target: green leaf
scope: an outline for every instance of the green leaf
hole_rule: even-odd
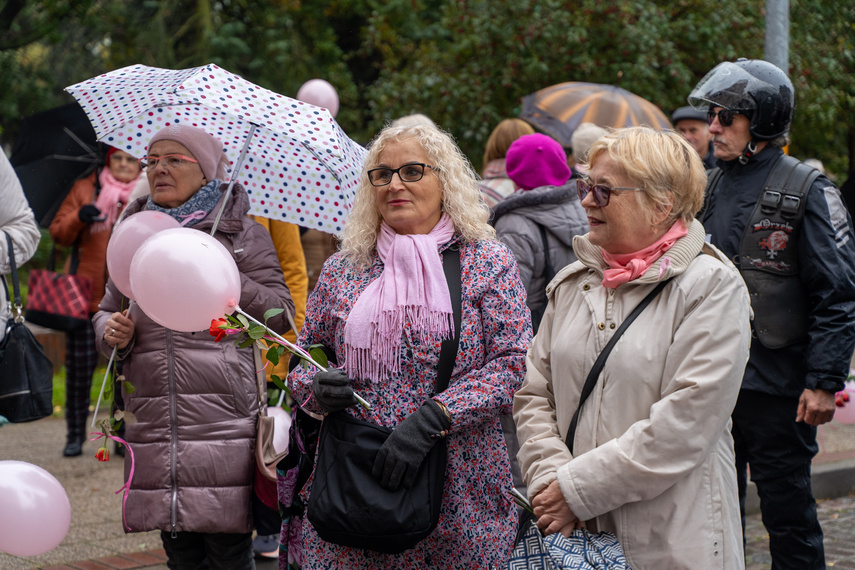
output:
[[[284,311],[284,309],[282,308],[274,308],[267,310],[264,314],[263,319],[265,323],[271,318],[278,315]]]
[[[123,384],[124,391],[128,394],[130,394],[134,392],[135,391],[135,387],[129,382],[125,381]]]
[[[251,338],[247,338],[237,346],[242,349],[251,347],[255,341],[255,339]]]
[[[271,375],[271,380],[280,390],[284,390],[286,393],[290,395],[290,390],[287,386],[278,375]]]
[[[243,315],[241,314],[237,314],[236,318],[237,318],[239,322],[244,326],[242,327],[248,328],[250,327],[250,323],[248,319]]]
[[[328,361],[327,356],[323,349],[323,345],[319,344],[315,344],[309,346],[307,351],[314,360],[319,364],[325,368],[329,367],[328,366]]]
[[[280,356],[275,348],[270,348],[266,354],[267,359],[274,367],[279,364]]]
[[[138,421],[134,414],[126,410],[123,415],[123,419],[127,424],[128,425],[133,425],[137,423]]]
[[[112,402],[114,395],[114,383],[110,378],[105,382],[103,398],[104,402]]]
[[[264,337],[267,331],[265,327],[258,326],[251,328],[248,332],[249,338],[256,340],[260,339]]]

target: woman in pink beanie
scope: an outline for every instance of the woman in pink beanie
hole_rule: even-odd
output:
[[[147,316],[137,304],[131,308],[111,280],[93,322],[101,352],[108,356],[114,348],[133,391],[123,390],[125,411],[133,414],[137,422],[126,425],[125,438],[134,454],[126,456],[126,471],[136,461],[124,511],[124,521],[127,532],[160,530],[169,568],[227,568],[231,570],[254,569],[252,542],[253,517],[251,506],[255,465],[254,452],[259,406],[253,350],[217,340],[207,332],[183,332],[165,328]],[[129,220],[140,211],[162,212],[198,232],[212,234],[230,253],[240,273],[240,307],[259,321],[270,308],[282,308],[286,311],[268,320],[266,325],[280,334],[290,329],[287,313],[295,311],[268,231],[248,217],[249,197],[241,185],[224,183],[226,159],[221,142],[197,127],[175,125],[159,130],[150,141],[146,155],[140,161],[150,186],[150,195],[130,203],[126,210]]]
[[[573,236],[588,233],[587,217],[578,199],[574,180],[570,179],[571,173],[564,150],[558,142],[545,135],[537,133],[520,137],[509,146],[506,161],[507,173],[519,190],[498,203],[493,210],[493,223],[499,239],[508,245],[516,257],[521,277],[527,291],[527,304],[532,313],[532,324],[536,333],[547,303],[545,291],[547,285],[557,271],[576,260],[572,247]]]

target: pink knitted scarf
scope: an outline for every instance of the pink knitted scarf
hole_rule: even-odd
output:
[[[450,217],[444,214],[429,234],[399,235],[383,221],[377,240],[377,252],[385,266],[379,278],[370,283],[356,301],[348,316],[344,331],[345,355],[344,370],[350,378],[367,378],[375,382],[387,379],[400,371],[400,350],[407,321],[417,342],[431,342],[450,336],[453,331],[451,299],[438,251],[439,246],[448,242],[454,236],[454,228]]]
[[[613,289],[622,284],[640,277],[669,249],[673,246],[676,241],[688,234],[688,229],[682,221],[678,220],[662,237],[651,245],[634,253],[624,254],[611,254],[603,250],[604,259],[610,267],[604,271],[602,283],[604,287]],[[670,264],[670,259],[663,259],[663,268],[667,268],[666,264]]]
[[[106,167],[101,170],[99,177],[101,188],[95,203],[101,214],[101,217],[107,217],[104,221],[94,223],[90,229],[94,233],[111,230],[118,216],[118,204],[126,205],[129,198],[137,183],[138,177],[129,182],[121,182],[113,176],[108,167]]]

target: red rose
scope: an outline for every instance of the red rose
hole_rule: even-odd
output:
[[[106,446],[98,449],[95,456],[98,461],[104,462],[109,461],[109,451]]]
[[[227,334],[223,327],[228,324],[227,320],[223,318],[213,319],[210,326],[209,330],[209,334],[215,337],[215,342],[221,341]]]

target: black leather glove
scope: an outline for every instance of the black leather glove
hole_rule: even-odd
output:
[[[78,217],[82,222],[87,223],[92,223],[98,220],[101,216],[100,210],[96,206],[91,204],[88,204],[81,207],[78,213]]]
[[[396,490],[402,483],[407,488],[412,487],[419,467],[430,450],[440,437],[444,437],[451,424],[450,420],[435,400],[428,400],[421,407],[399,424],[381,447],[375,460],[372,473],[379,480],[382,487],[391,491]]]
[[[341,410],[356,404],[357,402],[350,384],[350,380],[343,371],[331,368],[326,371],[318,371],[313,378],[312,390],[314,397],[321,409],[327,412],[333,412]]]

